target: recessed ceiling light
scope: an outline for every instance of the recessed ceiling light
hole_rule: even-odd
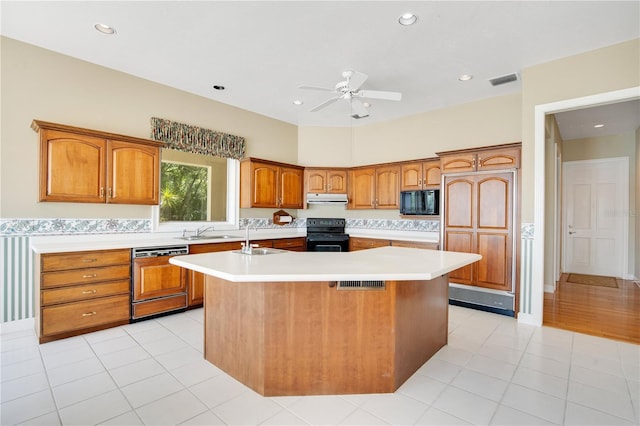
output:
[[[604,127],[604,124],[597,124],[592,127],[596,128],[600,128]]]
[[[111,27],[108,25],[100,23],[98,23],[94,25],[95,29],[103,34],[112,35],[116,33],[115,29]]]
[[[225,87],[221,85],[213,85],[213,88],[216,90],[221,91],[225,90]]]
[[[300,100],[294,100],[293,103],[295,105],[302,105],[304,102]]]
[[[464,75],[460,75],[458,78],[459,81],[468,81],[472,79],[473,77],[473,75],[467,74],[462,74]]]
[[[411,13],[404,13],[399,17],[398,21],[401,25],[408,26],[413,24],[417,21],[418,17],[415,15]]]

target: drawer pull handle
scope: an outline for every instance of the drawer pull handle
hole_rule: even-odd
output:
[[[97,277],[97,274],[93,273],[95,274],[86,274],[81,277],[85,278],[93,278]]]
[[[99,259],[95,258],[86,258],[88,259],[84,259],[81,261],[88,263],[92,263],[97,261]]]
[[[90,312],[84,313],[82,315],[83,317],[92,316],[98,314],[94,311]]]
[[[80,292],[83,294],[93,294],[97,292],[97,290],[93,289],[89,290],[87,290]]]

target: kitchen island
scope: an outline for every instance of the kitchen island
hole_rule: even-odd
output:
[[[204,310],[205,323],[204,354],[206,359],[252,389],[265,396],[288,395],[375,393],[392,393],[448,341],[448,272],[479,260],[480,255],[398,247],[383,247],[374,249],[343,253],[319,252],[289,252],[274,250],[249,255],[231,251],[173,257],[171,263],[206,274]]]

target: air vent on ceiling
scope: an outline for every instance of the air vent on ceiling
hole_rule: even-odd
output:
[[[385,290],[386,286],[385,281],[375,280],[355,280],[351,281],[338,281],[337,289],[340,290]]]
[[[354,114],[350,116],[355,119],[360,119],[368,117],[370,115],[367,115],[361,116],[357,114]]]
[[[502,76],[493,78],[488,81],[492,84],[492,86],[496,86],[501,85],[515,81],[519,79],[517,73],[514,73]]]

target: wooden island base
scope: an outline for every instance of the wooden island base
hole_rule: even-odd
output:
[[[331,394],[392,393],[446,343],[448,335],[448,274],[429,281],[386,281],[386,289],[350,290],[337,289],[334,282],[233,282],[207,275],[205,289],[205,359],[264,396]]]

